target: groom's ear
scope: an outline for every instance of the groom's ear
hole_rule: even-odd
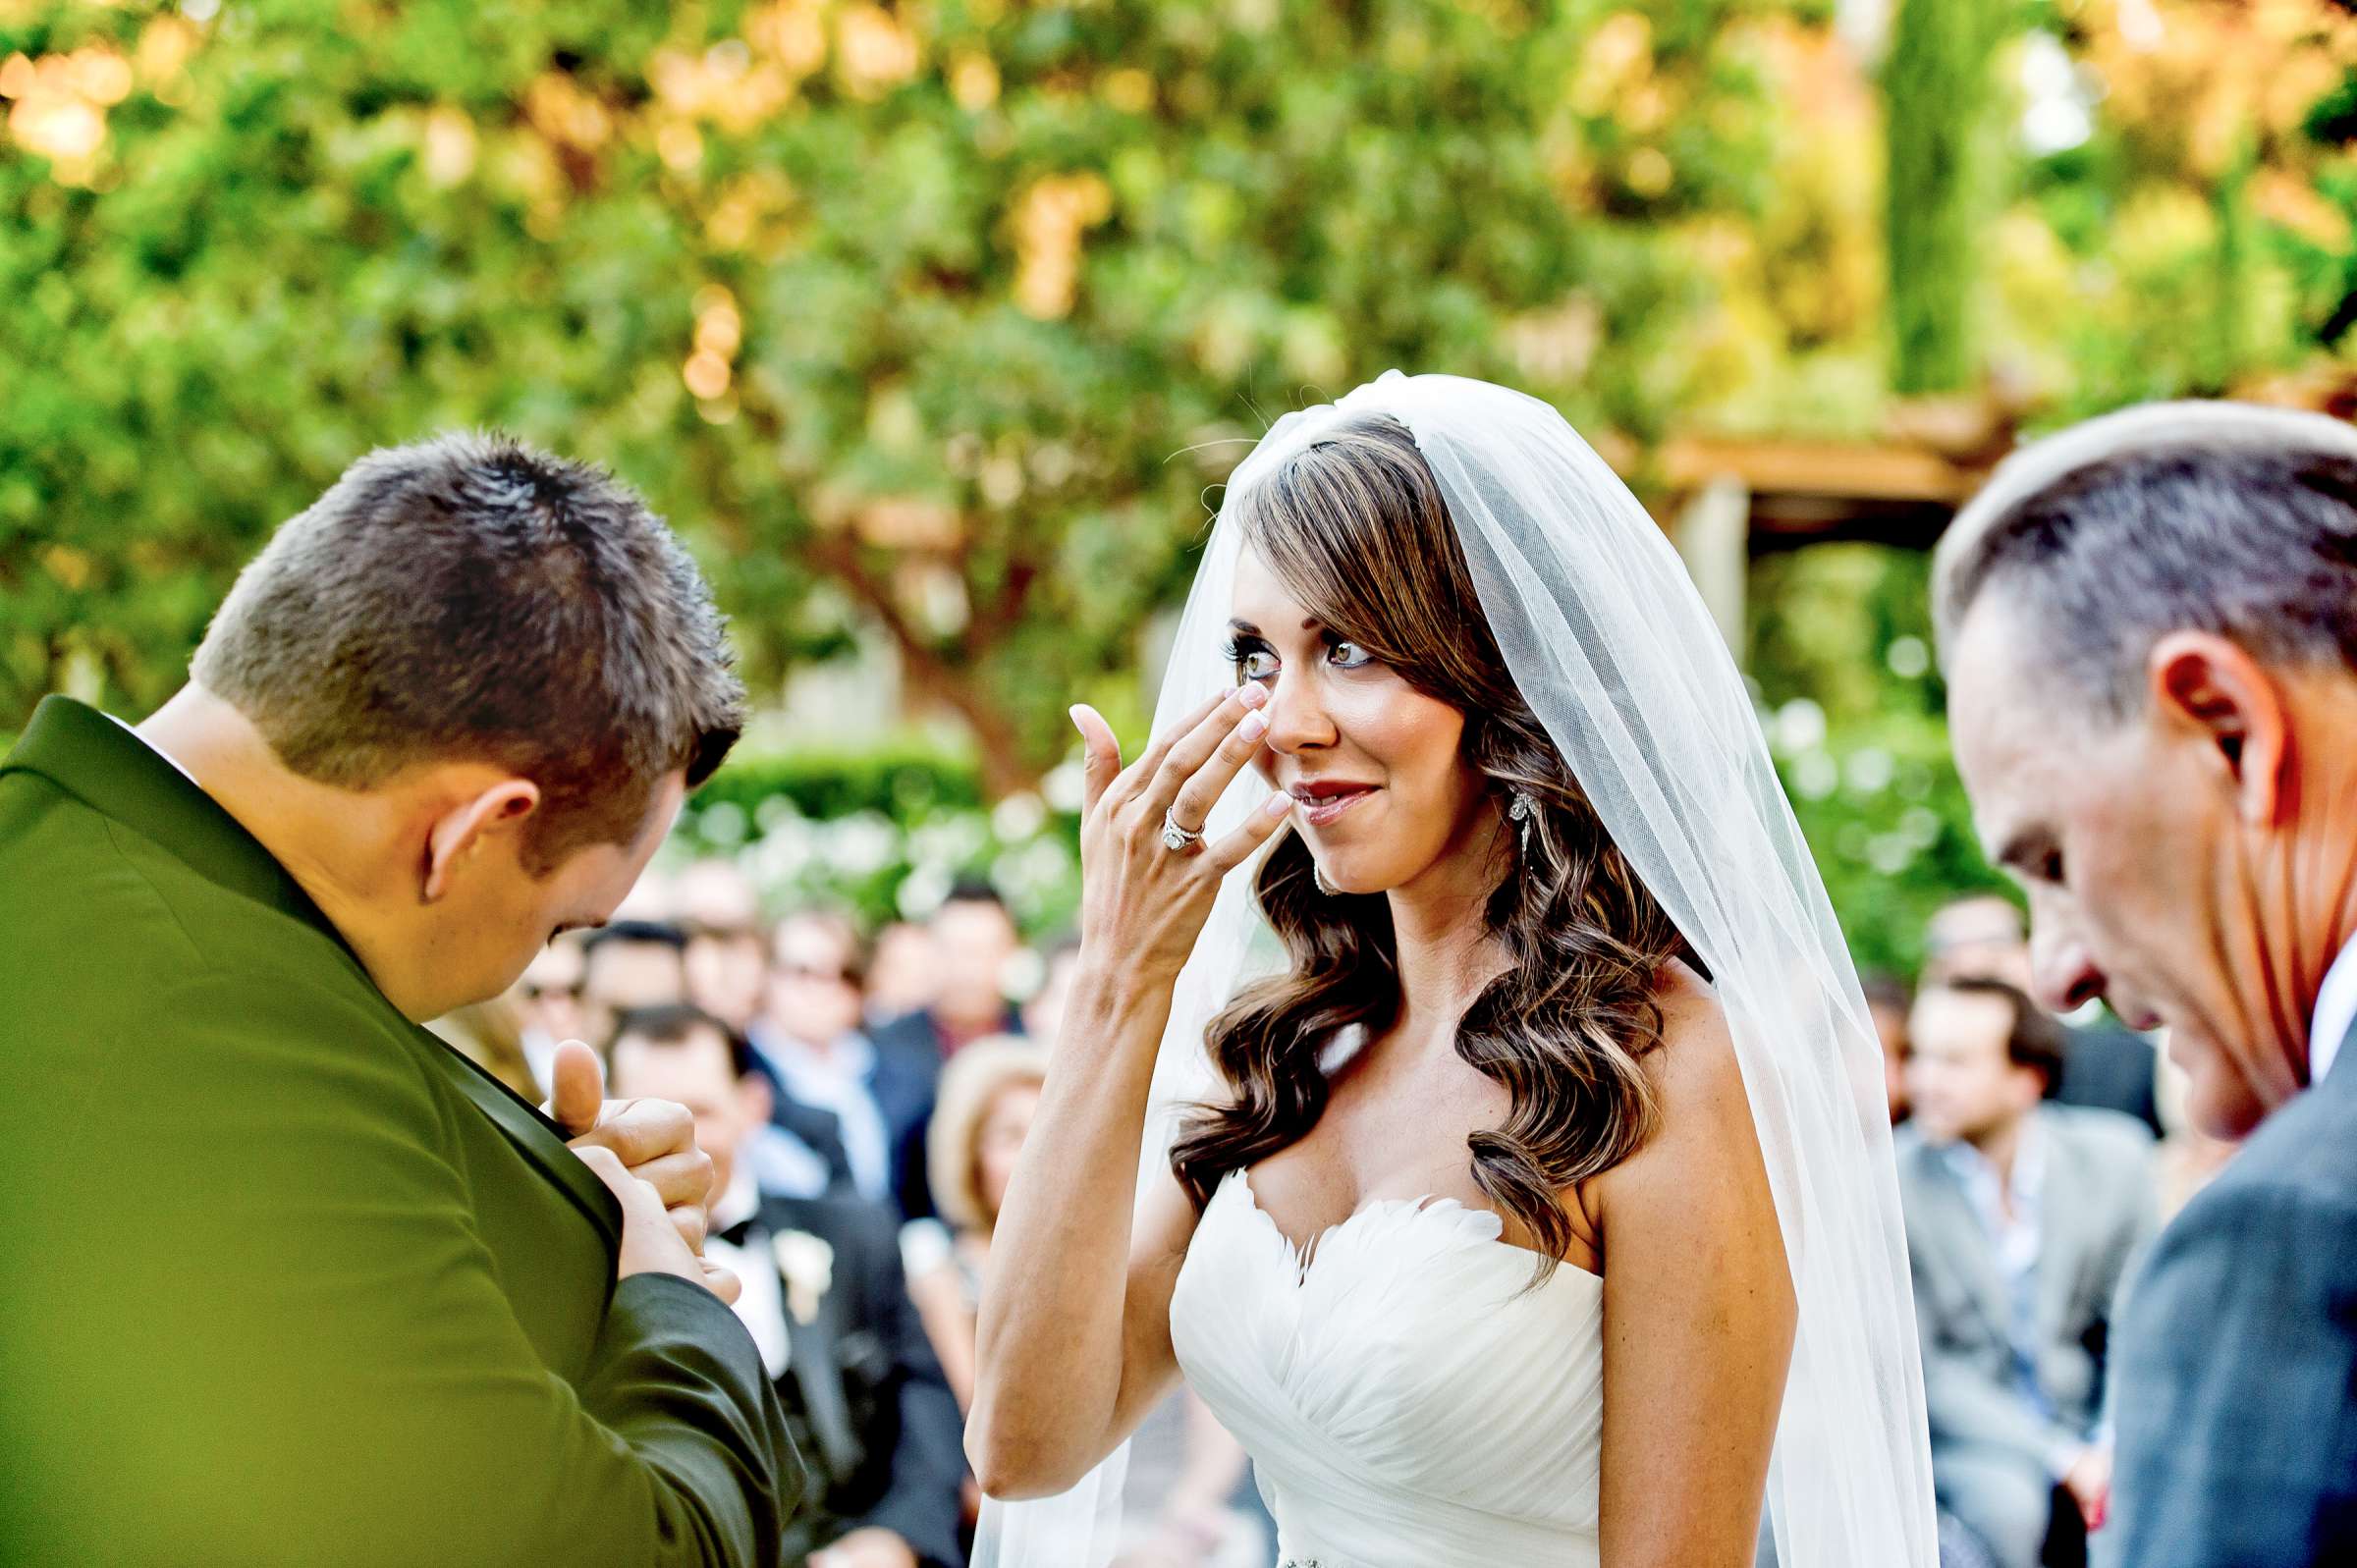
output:
[[[2210,632],[2186,630],[2169,633],[2156,643],[2148,662],[2149,696],[2161,728],[2208,747],[2235,796],[2237,814],[2249,827],[2271,826],[2290,798],[2283,780],[2289,749],[2288,717],[2281,688],[2260,662],[2232,640]]]
[[[510,777],[452,800],[428,828],[421,899],[429,904],[445,896],[461,864],[492,838],[521,831],[541,800],[539,787],[528,780]]]

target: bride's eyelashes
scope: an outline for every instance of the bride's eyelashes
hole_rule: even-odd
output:
[[[1280,673],[1282,664],[1275,652],[1264,640],[1253,636],[1238,634],[1230,637],[1224,646],[1224,656],[1234,670],[1238,682],[1272,679]],[[1331,666],[1341,671],[1356,671],[1376,667],[1379,662],[1359,644],[1326,632],[1320,636]]]
[[[1278,660],[1273,650],[1259,638],[1241,635],[1229,637],[1224,650],[1226,660],[1233,668],[1238,683],[1273,677],[1278,670]]]

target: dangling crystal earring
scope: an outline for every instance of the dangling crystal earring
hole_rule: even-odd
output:
[[[1532,796],[1525,791],[1517,789],[1509,792],[1508,820],[1519,825],[1519,850],[1524,857],[1528,856],[1532,821],[1537,809]]]
[[[1313,882],[1319,892],[1330,897],[1336,895],[1339,890],[1327,880],[1320,865],[1313,860]]]

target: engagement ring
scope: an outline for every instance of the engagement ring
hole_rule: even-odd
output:
[[[1180,825],[1174,816],[1166,812],[1162,833],[1162,840],[1166,848],[1174,852],[1183,852],[1202,842],[1204,835],[1200,830],[1189,830]]]

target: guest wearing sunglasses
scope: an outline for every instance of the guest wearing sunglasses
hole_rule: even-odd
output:
[[[778,1085],[781,1112],[798,1107],[829,1113],[836,1119],[853,1189],[863,1197],[891,1204],[910,1218],[932,1213],[923,1166],[923,1130],[932,1113],[940,1062],[924,1053],[873,1040],[862,1031],[861,950],[856,930],[847,918],[828,910],[806,909],[787,916],[775,933],[765,1008],[748,1033],[763,1065]]]

